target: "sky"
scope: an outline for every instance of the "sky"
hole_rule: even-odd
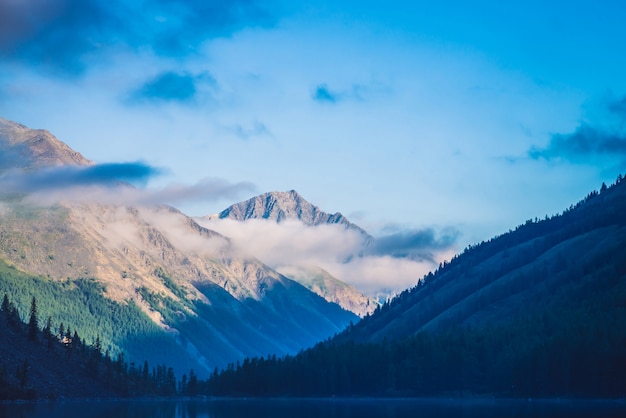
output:
[[[322,1],[103,0],[0,0],[0,116],[34,128],[44,128],[102,167],[139,167],[142,189],[193,216],[217,213],[231,204],[264,192],[294,190],[326,212],[340,212],[393,249],[396,259],[402,243],[444,257],[514,228],[528,219],[556,214],[626,171],[626,28],[623,24],[626,8],[622,1],[530,1],[516,3],[491,1]]]

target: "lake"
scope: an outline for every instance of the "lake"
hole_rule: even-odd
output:
[[[64,418],[69,416],[79,418],[240,418],[244,417],[267,418],[406,418],[410,417],[429,418],[459,417],[468,418],[605,418],[622,418],[626,416],[626,401],[512,400],[476,400],[414,399],[400,400],[378,399],[321,399],[294,400],[290,399],[268,400],[237,400],[212,399],[208,400],[141,400],[105,401],[59,401],[46,403],[0,404],[0,418]]]

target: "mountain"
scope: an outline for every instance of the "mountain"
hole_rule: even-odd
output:
[[[134,362],[166,363],[174,365],[179,373],[193,367],[200,376],[246,356],[294,353],[340,331],[358,317],[327,301],[255,259],[239,254],[225,237],[200,225],[176,209],[169,207],[129,207],[90,203],[62,203],[43,205],[21,197],[3,197],[0,213],[0,272],[0,292],[8,292],[23,314],[32,296],[38,295],[43,317],[51,316],[57,327],[60,322],[70,323],[89,341],[99,336],[112,353],[124,352]],[[14,168],[19,163],[30,170],[63,164],[86,165],[90,162],[45,131],[31,130],[19,124],[2,120],[0,139],[4,153],[20,157],[9,165]]]
[[[80,153],[73,150],[68,146],[54,137],[51,133],[45,130],[34,130],[15,122],[0,117],[0,172],[9,169],[35,169],[50,166],[73,165],[93,165],[93,162],[83,157]]]
[[[453,327],[472,327],[487,323],[500,323],[518,315],[525,315],[532,309],[542,309],[560,298],[567,300],[571,292],[585,288],[594,293],[604,284],[598,275],[614,276],[616,282],[610,285],[619,285],[626,274],[626,206],[626,184],[619,176],[617,183],[608,189],[604,184],[600,192],[591,192],[585,199],[558,215],[549,218],[529,220],[515,229],[485,242],[469,247],[465,251],[422,279],[416,287],[407,290],[381,309],[380,313],[359,324],[343,336],[346,340],[375,342],[403,337],[425,331],[438,333]]]
[[[245,201],[232,205],[216,215],[205,216],[203,220],[229,219],[242,222],[250,220],[266,220],[279,224],[286,221],[298,221],[305,225],[312,227],[323,225],[338,225],[343,227],[347,230],[357,232],[362,239],[364,247],[372,243],[374,239],[364,230],[351,222],[340,213],[330,214],[323,211],[318,207],[310,203],[294,190],[284,192],[270,192],[259,195]],[[339,280],[320,267],[308,265],[282,265],[275,267],[283,274],[293,279],[330,302],[338,304],[345,309],[362,317],[372,312],[380,304],[375,300],[366,296],[356,288]]]
[[[251,219],[266,219],[275,221],[279,223],[286,220],[296,220],[300,221],[306,225],[313,226],[325,224],[339,224],[344,226],[348,229],[357,231],[370,238],[369,234],[358,226],[350,222],[339,212],[332,214],[326,213],[316,206],[310,203],[294,190],[284,192],[272,192],[261,194],[243,202],[237,203],[225,209],[217,215],[211,216],[221,219],[231,219],[239,221],[245,221]]]
[[[592,192],[582,201],[558,215],[528,221],[511,231],[470,247],[374,312],[335,337],[295,356],[275,361],[247,360],[258,367],[230,369],[208,381],[207,393],[223,395],[236,393],[246,396],[448,396],[481,395],[530,398],[545,397],[624,398],[626,384],[626,263],[626,184],[621,174],[614,185]],[[264,375],[251,386],[247,382],[261,370]]]
[[[361,317],[363,317],[373,312],[379,305],[376,301],[364,295],[353,286],[339,280],[323,269],[315,266],[284,266],[280,268],[281,273],[294,280],[325,299],[330,302],[337,304],[347,311],[352,312]]]

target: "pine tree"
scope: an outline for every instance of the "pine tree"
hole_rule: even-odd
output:
[[[36,341],[38,332],[39,331],[38,326],[38,315],[36,301],[34,295],[32,298],[30,312],[30,317],[28,325],[28,333],[30,341]]]
[[[46,339],[47,345],[48,350],[52,349],[53,345],[54,337],[51,330],[52,327],[51,322],[51,317],[49,316],[47,320],[46,325],[43,330],[44,334],[44,338]]]
[[[98,358],[99,357],[102,355],[102,346],[100,338],[98,333],[93,348]]]
[[[189,377],[187,385],[187,392],[189,396],[193,396],[197,395],[198,391],[198,380],[196,375],[193,369],[191,369],[189,375]]]
[[[23,364],[17,366],[16,375],[17,378],[19,382],[20,388],[23,392],[24,390],[28,380],[28,372],[30,368],[30,366],[28,362],[28,359],[25,359]]]
[[[9,311],[10,303],[8,297],[9,296],[5,293],[2,301],[2,305],[1,306],[0,311],[4,312],[8,312]]]

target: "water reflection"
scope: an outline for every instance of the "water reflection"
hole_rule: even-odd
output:
[[[64,418],[68,416],[90,418],[235,418],[245,417],[266,418],[407,418],[411,417],[428,418],[447,418],[452,417],[475,418],[592,418],[623,418],[626,414],[626,402],[564,401],[547,401],[441,400],[393,400],[359,399],[355,400],[240,400],[144,401],[62,402],[11,405],[7,404],[0,404],[0,418]]]

